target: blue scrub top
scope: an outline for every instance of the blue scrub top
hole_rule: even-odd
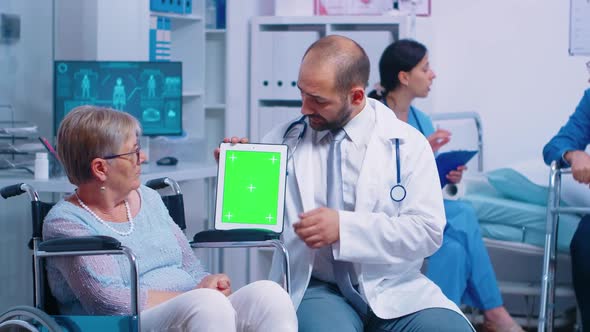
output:
[[[410,106],[410,110],[408,116],[408,124],[409,124],[418,130],[426,137],[432,135],[435,131],[432,120],[431,121],[430,117],[423,112],[413,106]]]

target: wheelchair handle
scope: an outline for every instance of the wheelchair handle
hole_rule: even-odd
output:
[[[177,182],[168,177],[162,177],[164,178],[153,179],[146,182],[146,186],[150,187],[152,189],[157,190],[162,189],[167,187],[171,187],[175,194],[180,194],[181,192],[180,187]]]
[[[17,184],[1,188],[0,191],[0,195],[5,199],[16,196],[20,195],[26,192],[28,194],[31,201],[39,201],[38,195],[35,189],[31,186],[25,183]]]

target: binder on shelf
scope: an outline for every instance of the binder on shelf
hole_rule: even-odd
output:
[[[150,0],[150,10],[152,11],[156,11],[163,12],[167,11],[166,9],[167,1],[169,0]]]
[[[184,14],[184,0],[171,0],[171,11],[178,14]]]
[[[170,19],[166,17],[153,16],[150,21],[150,53],[149,55],[150,61],[171,61],[171,32],[170,34],[171,24]]]
[[[155,59],[156,35],[158,23],[157,22],[159,18],[159,17],[155,16],[151,16],[150,19],[149,40],[149,57],[150,61],[154,61]]]
[[[183,0],[184,4],[184,14],[192,14],[192,0]]]
[[[167,12],[175,12],[175,1],[177,0],[168,0],[166,1],[165,10]]]
[[[226,0],[216,0],[217,7],[216,10],[216,23],[217,29],[225,29],[226,27],[226,14],[225,16],[226,8]]]

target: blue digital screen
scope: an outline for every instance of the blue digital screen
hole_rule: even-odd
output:
[[[108,107],[129,113],[138,119],[142,126],[144,135],[148,136],[165,135],[182,135],[182,62],[141,62],[119,61],[54,61],[54,130],[55,134],[64,116],[77,106],[86,105],[94,105]]]

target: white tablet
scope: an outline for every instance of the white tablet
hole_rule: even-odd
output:
[[[287,145],[261,144],[241,144],[221,143],[220,148],[216,199],[215,222],[214,227],[218,230],[243,229],[262,229],[281,234],[283,228],[284,207],[286,182]]]

